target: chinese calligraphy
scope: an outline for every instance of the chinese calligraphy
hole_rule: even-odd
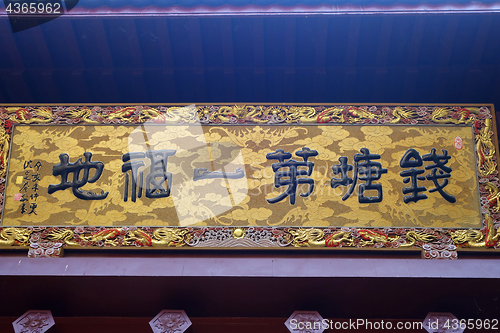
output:
[[[425,171],[421,169],[417,169],[414,167],[421,167],[423,163],[422,159],[419,153],[414,149],[408,149],[400,161],[400,166],[403,168],[411,168],[403,171],[399,174],[403,177],[408,177],[403,179],[403,182],[406,184],[411,181],[411,187],[404,187],[402,191],[404,195],[405,194],[411,193],[411,195],[402,197],[405,203],[413,202],[417,202],[422,199],[426,199],[428,198],[426,194],[419,193],[426,191],[425,187],[417,185],[417,180],[426,180],[425,176],[417,176],[424,173]]]
[[[129,183],[129,176],[127,170],[132,172],[131,200],[134,202],[142,196],[143,190],[144,174],[138,169],[146,165],[143,161],[135,160],[148,157],[150,161],[150,167],[149,172],[146,176],[145,195],[148,198],[154,198],[169,197],[172,184],[172,173],[167,172],[168,157],[175,154],[177,150],[156,150],[154,151],[125,153],[122,157],[123,165],[122,170],[125,174],[125,180],[124,201],[128,201]],[[139,185],[137,188],[137,180],[139,180]]]
[[[22,185],[20,191],[20,196],[19,200],[22,204],[20,209],[22,214],[26,213],[30,214],[38,215],[36,212],[37,205],[36,201],[39,196],[38,191],[39,188],[38,183],[40,180],[40,175],[39,171],[42,165],[40,161],[37,161],[34,165],[32,160],[24,161],[23,167],[24,173],[24,177],[22,177]],[[28,191],[32,192],[28,195]],[[32,184],[30,188],[30,183]],[[30,204],[30,199],[32,201]]]
[[[358,179],[367,183],[365,184],[360,184],[358,198],[359,203],[368,203],[381,202],[383,198],[382,189],[382,185],[371,183],[375,180],[379,180],[382,174],[387,173],[387,169],[383,168],[380,162],[372,162],[376,159],[380,159],[380,154],[371,154],[367,148],[360,148],[361,154],[358,153],[354,155],[354,163],[353,179],[347,176],[347,172],[353,170],[353,166],[346,163],[349,160],[345,156],[339,158],[340,164],[332,166],[332,170],[335,175],[340,174],[340,178],[331,178],[331,187],[334,189],[339,186],[346,186],[351,185],[348,191],[341,199],[344,201],[349,198],[353,192]],[[377,196],[368,197],[364,195],[367,190],[373,190],[377,191]]]
[[[173,179],[172,173],[167,171],[168,158],[176,154],[176,150],[166,149],[141,152],[130,152],[122,155],[122,170],[124,174],[125,186],[123,200],[128,202],[130,189],[131,191],[130,199],[134,202],[144,194],[148,198],[161,198],[170,196]],[[410,185],[402,188],[404,204],[429,198],[426,194],[427,187],[419,185],[419,181],[431,180],[435,188],[428,189],[429,193],[437,192],[450,203],[456,203],[456,198],[443,190],[449,183],[452,169],[447,165],[451,157],[447,150],[443,150],[441,155],[436,153],[436,149],[432,148],[429,154],[421,156],[417,150],[412,148],[407,150],[399,162],[399,167],[406,169],[400,172],[404,183]],[[353,165],[348,163],[348,157],[342,156],[337,159],[339,163],[331,167],[334,176],[330,180],[330,186],[334,189],[340,186],[350,187],[342,197],[343,202],[349,198],[358,187],[358,203],[380,203],[383,199],[382,184],[374,183],[389,171],[378,161],[382,155],[370,153],[369,148],[362,148],[353,157]],[[303,161],[292,159],[292,153],[279,149],[266,155],[266,160],[278,160],[271,165],[274,173],[274,184],[275,188],[286,187],[284,191],[275,197],[266,200],[271,204],[283,201],[288,197],[291,205],[295,204],[298,187],[302,184],[307,186],[306,191],[299,195],[306,198],[311,195],[315,187],[315,180],[311,177],[315,164],[308,159],[318,155],[318,151],[304,147],[293,153]],[[75,163],[70,163],[68,154],[59,154],[60,163],[53,166],[52,175],[61,177],[60,184],[49,184],[48,194],[71,187],[74,194],[77,198],[85,200],[101,200],[107,197],[108,193],[103,191],[99,194],[81,189],[85,184],[96,182],[103,173],[104,163],[91,161],[92,153],[84,152],[84,161],[81,157]],[[37,202],[29,204],[27,194],[30,180],[33,181],[31,199],[37,201],[40,161],[32,167],[32,161],[24,161],[25,174],[22,178],[20,193],[21,213],[36,214]],[[240,167],[234,172],[209,171],[205,168],[194,168],[193,180],[220,178],[235,179],[244,177],[245,173]],[[147,166],[146,159],[149,159],[149,170],[146,175],[142,168]],[[30,175],[29,168],[38,171]],[[423,168],[425,162],[432,162]],[[430,172],[424,175],[426,169]],[[90,176],[92,169],[94,174]]]
[[[404,184],[411,182],[410,187],[403,187],[403,193],[406,194],[411,193],[411,195],[403,197],[404,203],[415,202],[427,198],[427,195],[419,193],[426,191],[426,187],[421,186],[417,186],[417,180],[432,180],[435,187],[429,190],[429,193],[438,191],[444,199],[451,203],[455,203],[457,199],[443,190],[448,184],[448,178],[450,178],[452,169],[446,165],[451,157],[448,155],[448,151],[443,149],[443,154],[441,155],[436,154],[436,149],[432,148],[430,153],[422,156],[414,149],[407,150],[400,162],[400,166],[404,168],[411,168],[401,172],[400,175],[404,177],[409,177],[403,180]],[[425,166],[425,170],[431,170],[431,172],[425,176],[417,176],[424,173],[425,171],[421,169],[416,169],[414,168],[423,166],[423,161],[433,162],[434,164]],[[443,179],[441,183],[438,180]]]
[[[103,162],[91,162],[92,153],[88,152],[84,152],[85,161],[84,163],[80,157],[75,163],[69,163],[69,156],[66,154],[59,154],[60,164],[53,165],[53,170],[52,172],[54,176],[61,176],[61,183],[56,185],[50,184],[48,187],[48,193],[51,194],[57,191],[66,189],[71,187],[74,195],[79,199],[88,200],[101,200],[107,197],[108,193],[103,191],[99,194],[89,191],[80,190],[80,188],[89,183],[93,183],[98,180],[102,173],[104,166]],[[95,169],[94,176],[89,179],[90,169]],[[68,175],[72,174],[72,181],[68,181]],[[80,174],[83,170],[83,175],[80,180]]]
[[[314,163],[307,161],[309,157],[318,155],[317,151],[304,147],[302,150],[295,152],[295,155],[302,158],[303,162],[296,161],[291,159],[292,154],[281,149],[275,151],[266,155],[267,160],[277,160],[280,162],[272,164],[272,168],[275,173],[275,187],[288,186],[285,192],[274,198],[266,200],[270,203],[274,203],[284,200],[288,195],[290,198],[290,204],[294,205],[295,203],[297,187],[298,184],[308,184],[310,189],[305,193],[301,193],[300,196],[305,197],[309,196],[312,192],[314,188],[314,180],[310,178],[296,178],[299,176],[310,176],[314,167]],[[283,168],[288,168],[288,170],[282,171],[277,171]],[[305,167],[308,169],[297,169],[300,167]]]

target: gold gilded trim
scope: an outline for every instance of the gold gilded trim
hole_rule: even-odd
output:
[[[76,105],[44,105],[40,106],[20,105],[10,105],[0,108],[0,201],[3,205],[8,156],[13,124],[57,124],[66,125],[89,124],[140,124],[150,120],[159,123],[246,124],[299,124],[303,123],[372,124],[437,124],[445,126],[449,124],[473,124],[475,135],[482,209],[484,217],[483,227],[479,229],[379,228],[328,228],[238,227],[196,227],[190,228],[168,227],[125,227],[117,228],[95,227],[16,227],[0,228],[0,246],[31,246],[30,256],[53,256],[66,246],[78,248],[97,247],[121,247],[138,248],[161,247],[220,247],[275,248],[293,247],[338,248],[343,247],[362,248],[421,249],[425,258],[456,258],[456,248],[478,248],[486,250],[498,250],[500,234],[500,182],[498,178],[497,151],[494,143],[496,132],[491,105],[441,105],[417,104],[397,105],[392,104],[378,105],[351,104],[347,105],[298,104],[294,105],[268,104],[264,105],[229,105],[215,104],[191,105],[139,105],[109,104],[80,106]]]
[[[468,246],[473,248],[484,247],[495,247],[500,237],[500,227],[496,230],[493,220],[488,213],[485,218],[486,220],[486,232],[485,236],[480,230],[473,229],[461,230],[457,230],[451,233],[452,240],[455,245]]]
[[[492,141],[491,126],[492,128],[492,120],[488,118],[484,120],[484,125],[479,132],[476,138],[476,149],[478,156],[478,164],[479,172],[482,177],[488,176],[492,174],[497,170],[497,166],[493,159],[496,152],[495,147]]]
[[[29,237],[33,230],[28,228],[5,228],[0,231],[0,246],[11,246],[16,245],[21,246],[25,246],[29,244]]]

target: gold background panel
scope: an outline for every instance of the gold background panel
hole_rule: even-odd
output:
[[[317,226],[476,228],[481,226],[479,198],[473,132],[470,126],[345,125],[273,125],[193,125],[78,126],[15,126],[13,136],[3,220],[3,226],[69,226],[73,225],[112,226]],[[402,189],[411,185],[404,183],[399,162],[409,148],[415,148],[421,156],[429,153],[433,147],[439,155],[445,148],[451,157],[447,164],[452,170],[449,183],[443,190],[456,198],[456,203],[450,203],[437,192],[428,192],[434,185],[431,180],[420,180],[417,185],[426,187],[427,199],[404,204]],[[153,150],[176,150],[166,163],[166,171],[172,174],[171,194],[167,197],[147,198],[144,194],[132,201],[131,180],[125,202],[125,174],[122,170],[122,154],[134,152],[146,152]],[[388,171],[372,183],[382,185],[384,199],[378,203],[359,203],[357,187],[366,182],[359,180],[350,198],[341,200],[350,186],[331,187],[330,183],[333,176],[332,166],[339,164],[339,157],[346,156],[349,164],[354,165],[353,156],[365,147],[373,154],[381,154],[379,161]],[[272,164],[279,161],[266,159],[266,155],[279,149],[292,153],[292,160],[303,161],[294,153],[306,147],[319,154],[308,159],[315,164],[311,176],[299,176],[314,179],[314,189],[308,197],[299,196],[309,190],[309,184],[298,184],[295,204],[290,204],[290,197],[272,204],[265,200],[275,198],[285,191],[289,186],[276,187]],[[60,163],[59,154],[68,154],[70,163],[76,162],[86,152],[92,152],[92,161],[100,161],[105,165],[102,174],[94,183],[87,183],[80,189],[98,194],[102,191],[110,193],[103,200],[84,200],[76,198],[70,187],[48,195],[47,186],[59,184],[62,179],[51,174],[53,166]],[[242,178],[218,178],[194,180],[194,169],[201,169],[229,174],[237,173],[238,167],[245,172]],[[33,190],[33,164],[41,162],[37,191]],[[139,168],[145,179],[150,169],[150,160],[142,157],[143,166]],[[27,177],[26,171],[31,172],[28,190],[22,190],[23,184],[19,180]],[[457,136],[463,140],[463,149],[455,149],[454,140]],[[19,193],[24,194],[28,201],[19,201]],[[32,164],[25,169],[25,162],[31,160]],[[90,179],[96,170],[90,170]],[[354,178],[351,170],[347,176]],[[38,198],[31,197],[36,191]],[[26,211],[21,211],[24,202]]]

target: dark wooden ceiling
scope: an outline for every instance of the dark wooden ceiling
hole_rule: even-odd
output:
[[[230,15],[217,16],[200,14],[179,16],[169,15],[66,15],[37,27],[12,34],[7,17],[0,14],[0,103],[172,103],[234,102],[341,103],[500,103],[500,14],[483,12],[390,14],[382,12],[368,14],[316,14]]]

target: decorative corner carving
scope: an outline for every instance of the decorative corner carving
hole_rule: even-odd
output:
[[[436,333],[434,332],[445,333],[461,333],[465,330],[461,326],[456,324],[461,322],[451,313],[436,313],[430,312],[426,317],[422,325],[425,330],[430,333]]]
[[[43,333],[50,329],[55,323],[50,310],[30,310],[25,313],[15,321],[12,323],[14,328],[15,333]]]
[[[322,324],[323,320],[322,316],[316,311],[296,311],[286,320],[285,325],[290,332],[295,333],[309,332],[310,333],[322,333],[325,329]]]
[[[157,316],[152,319],[149,323],[153,332],[156,333],[182,333],[186,331],[192,324],[184,310],[162,310]]]

